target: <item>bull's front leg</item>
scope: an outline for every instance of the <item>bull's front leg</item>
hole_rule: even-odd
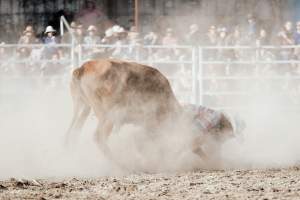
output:
[[[202,146],[205,142],[206,139],[205,136],[202,135],[200,136],[195,137],[192,141],[192,149],[193,153],[197,154],[201,159],[205,161],[208,160],[208,156],[207,155],[203,150]]]
[[[105,120],[102,123],[99,121],[94,137],[94,139],[96,143],[97,146],[103,154],[111,160],[112,159],[112,155],[108,145],[107,142],[110,135],[113,129],[113,123]]]
[[[98,123],[96,132],[95,133],[94,137],[96,144],[105,157],[117,167],[121,170],[124,171],[122,170],[130,171],[128,168],[118,161],[118,159],[115,159],[113,154],[110,149],[108,145],[108,141],[109,137],[111,134],[115,124],[110,121],[106,120],[102,123]]]
[[[214,169],[221,169],[223,166],[220,149],[222,145],[218,142],[216,142],[211,132],[207,132],[209,133],[204,134],[204,136],[198,136],[193,140],[192,145],[192,151],[200,157],[201,161],[199,161],[199,165],[201,168]],[[205,146],[205,152],[203,149],[204,144]]]

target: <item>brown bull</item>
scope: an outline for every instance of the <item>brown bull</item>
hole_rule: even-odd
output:
[[[95,139],[102,152],[111,158],[110,152],[106,142],[113,128],[118,128],[126,123],[138,124],[144,127],[151,132],[155,132],[156,129],[161,127],[166,122],[176,120],[177,116],[183,114],[185,109],[181,107],[174,95],[168,80],[157,70],[151,67],[131,62],[112,59],[103,59],[85,62],[81,67],[74,70],[71,85],[71,91],[74,104],[74,113],[72,121],[67,134],[67,141],[69,141],[71,134],[80,132],[92,108],[98,120],[98,124],[95,134]],[[196,137],[192,145],[193,151],[202,157],[206,157],[201,148],[204,141],[201,135]],[[226,125],[226,135],[231,126]],[[199,132],[204,131],[200,127]],[[224,122],[223,117],[220,123]],[[219,133],[222,133],[222,129],[220,129]],[[216,129],[207,129],[211,131]]]
[[[113,59],[105,59],[101,60],[88,61],[79,68],[74,70],[71,85],[71,89],[74,105],[74,113],[67,139],[69,140],[72,133],[80,131],[92,108],[98,120],[98,124],[95,136],[96,141],[103,152],[109,155],[109,150],[106,144],[107,139],[111,133],[114,127],[119,127],[123,124],[128,123],[136,124],[144,126],[148,130],[153,131],[163,123],[172,119],[181,108],[175,97],[168,81],[158,70],[141,64]]]

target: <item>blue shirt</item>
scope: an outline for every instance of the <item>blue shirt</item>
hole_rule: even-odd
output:
[[[300,33],[296,32],[294,35],[294,40],[296,45],[300,45]]]

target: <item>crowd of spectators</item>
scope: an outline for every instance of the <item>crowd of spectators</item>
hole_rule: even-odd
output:
[[[202,59],[211,63],[205,65],[203,72],[204,76],[229,76],[236,75],[249,76],[277,74],[300,74],[299,64],[270,64],[269,61],[277,61],[300,60],[300,48],[281,48],[288,45],[300,45],[300,21],[296,22],[286,21],[278,30],[270,28],[269,24],[265,24],[250,14],[245,17],[245,23],[232,26],[216,24],[205,28],[196,23],[191,23],[183,34],[173,27],[166,27],[162,29],[153,29],[146,32],[134,26],[127,28],[111,21],[104,26],[100,26],[96,23],[91,23],[95,17],[105,18],[100,12],[91,12],[95,9],[91,4],[88,9],[80,13],[81,19],[70,22],[70,28],[62,36],[50,25],[46,27],[41,37],[37,37],[36,28],[28,24],[21,33],[15,49],[5,47],[5,40],[0,45],[0,69],[1,73],[50,76],[68,72],[72,63],[63,63],[71,59],[70,47],[74,47],[75,59],[82,55],[82,59],[105,57],[112,57],[126,59],[137,59],[150,62],[151,61],[162,62],[161,69],[179,75],[179,83],[176,87],[190,87],[191,83],[186,77],[190,77],[192,68],[190,64],[179,64],[178,71],[174,64],[165,64],[169,61],[186,61],[192,59],[192,47],[203,47]],[[224,90],[229,87],[229,82],[223,82],[212,79],[203,83],[209,91]],[[20,62],[12,66],[8,64],[11,58]],[[252,67],[241,61],[256,62]],[[59,44],[65,44],[70,46],[56,46]],[[212,63],[216,61],[222,61],[222,63]],[[248,48],[233,48],[242,46]],[[188,47],[182,49],[178,46]],[[279,48],[273,48],[269,46],[276,46]],[[261,61],[266,63],[257,63]]]
[[[173,47],[177,45],[210,47],[216,46],[220,48],[210,49],[205,49],[203,58],[210,61],[245,60],[251,60],[255,59],[266,60],[274,59],[283,60],[297,59],[300,57],[298,48],[285,48],[274,50],[262,48],[258,51],[243,49],[234,49],[222,48],[224,46],[243,46],[256,47],[272,45],[284,46],[287,45],[299,45],[300,41],[300,21],[294,24],[290,21],[286,21],[279,31],[267,29],[250,13],[245,20],[245,23],[230,27],[221,25],[212,25],[205,30],[196,23],[190,25],[184,34],[180,34],[171,27],[166,27],[165,30],[151,30],[147,32],[142,32],[134,26],[130,27],[129,30],[117,24],[110,23],[109,27],[100,27],[95,24],[81,24],[82,20],[74,21],[70,23],[71,30],[62,36],[58,35],[56,30],[51,26],[47,26],[41,38],[36,37],[37,34],[32,25],[26,26],[19,39],[17,48],[15,53],[17,59],[33,58],[40,58],[48,60],[54,59],[55,60],[70,56],[66,48],[53,46],[53,44],[71,44],[73,37],[75,46],[81,45],[83,54],[86,58],[104,56],[108,56],[129,59],[136,59],[137,57],[142,60],[183,60],[191,57],[191,52],[187,50]],[[153,47],[149,52],[149,48],[142,48],[140,47],[154,45],[168,46],[171,48],[165,48]],[[0,57],[5,56],[9,51],[1,47]],[[25,46],[30,44],[47,44],[42,48],[39,46],[33,47]],[[111,45],[104,48],[98,45]],[[76,53],[79,54],[79,48],[76,48]],[[4,45],[5,41],[0,44]]]

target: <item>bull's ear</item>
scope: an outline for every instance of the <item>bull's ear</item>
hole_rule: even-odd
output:
[[[74,76],[72,77],[78,80],[80,79],[81,72],[80,68],[78,68],[74,70],[72,75]]]

